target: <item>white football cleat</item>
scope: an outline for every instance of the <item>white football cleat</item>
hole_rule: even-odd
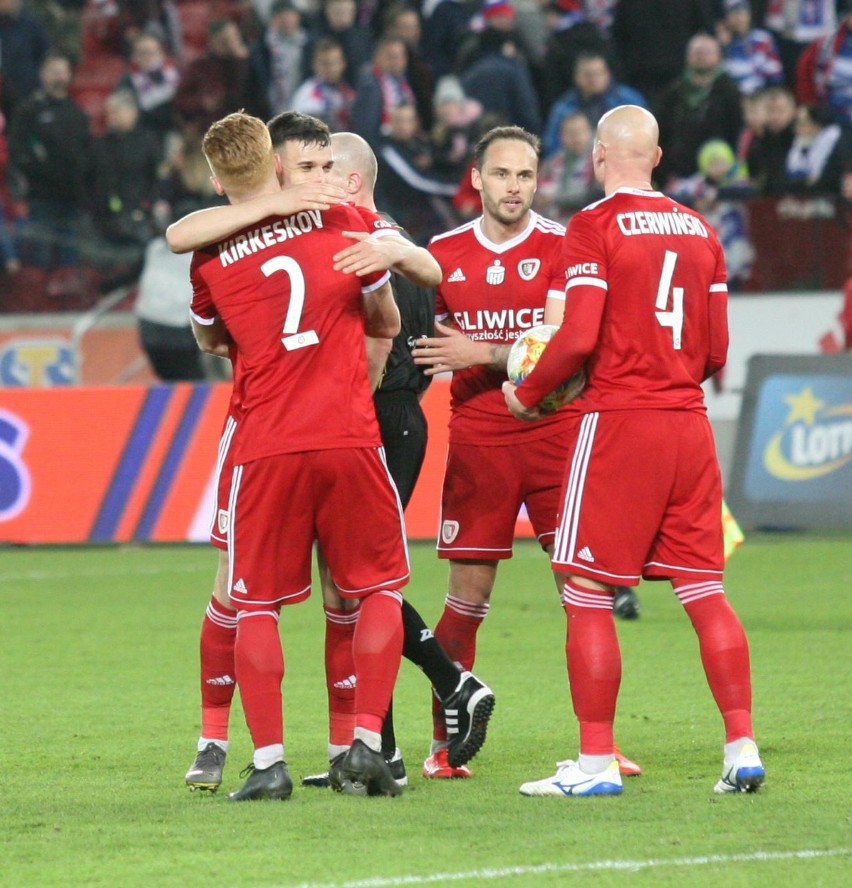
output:
[[[765,780],[765,770],[754,741],[748,740],[742,747],[737,755],[731,759],[725,758],[723,764],[723,775],[714,788],[715,793],[746,792],[756,792]]]
[[[521,795],[530,796],[574,796],[617,795],[622,793],[623,787],[618,761],[613,761],[604,771],[593,774],[589,774],[579,769],[579,764],[571,759],[557,763],[557,773],[552,777],[522,784],[520,788]]]

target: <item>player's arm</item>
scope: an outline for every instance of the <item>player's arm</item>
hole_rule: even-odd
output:
[[[508,408],[517,418],[528,420],[540,418],[537,406],[548,394],[581,369],[597,344],[605,302],[605,292],[598,287],[585,284],[570,289],[570,303],[566,303],[566,313],[570,316],[571,322],[560,327],[547,346],[533,370],[517,388],[509,382],[502,384]]]
[[[561,326],[562,324],[565,312],[565,299],[564,294],[552,291],[549,291],[545,304],[545,310],[543,323],[550,325]]]
[[[428,377],[441,372],[461,370],[477,365],[484,365],[499,370],[505,370],[511,345],[473,340],[452,324],[435,320],[435,336],[420,338],[411,353],[415,364],[427,368],[423,371]]]
[[[704,368],[704,379],[708,379],[723,368],[728,358],[728,284],[716,283],[711,286],[708,297],[710,301],[708,313],[709,331],[709,348],[707,352],[707,362]]]
[[[383,377],[386,364],[392,350],[393,340],[389,338],[378,338],[366,335],[365,340],[368,368],[368,375],[372,390],[375,391],[379,386]]]
[[[368,337],[392,339],[401,331],[401,320],[399,310],[396,304],[389,279],[385,278],[384,281],[374,286],[364,293],[364,301],[365,332]]]
[[[247,226],[273,215],[290,215],[301,210],[312,209],[324,210],[345,200],[346,194],[342,188],[326,183],[311,182],[293,186],[278,192],[233,205],[216,206],[193,212],[171,224],[166,231],[165,235],[170,248],[174,253],[185,253],[217,242]]]
[[[217,316],[209,320],[201,318],[191,314],[191,326],[197,343],[201,351],[220,357],[229,358],[230,354],[229,347],[234,343],[223,321]]]
[[[427,287],[437,286],[442,278],[440,266],[427,249],[417,246],[396,233],[371,233],[348,231],[342,234],[356,242],[333,256],[335,270],[362,276],[375,271],[390,270],[398,273],[415,284]]]

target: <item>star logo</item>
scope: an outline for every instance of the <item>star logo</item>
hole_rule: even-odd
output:
[[[791,425],[800,420],[809,426],[813,426],[816,420],[816,415],[825,407],[825,403],[817,398],[809,386],[798,394],[785,396],[784,400],[791,408],[785,421],[785,425]]]

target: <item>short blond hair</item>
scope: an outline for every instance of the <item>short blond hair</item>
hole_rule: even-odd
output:
[[[202,149],[212,172],[225,190],[245,191],[265,181],[274,165],[274,154],[271,138],[266,125],[263,121],[242,111],[228,115],[212,124],[203,138]]]

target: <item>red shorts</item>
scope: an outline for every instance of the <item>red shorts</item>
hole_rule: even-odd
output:
[[[229,504],[229,595],[237,608],[247,610],[300,602],[310,595],[313,542],[318,539],[340,595],[356,599],[377,590],[396,590],[408,583],[409,567],[402,507],[390,477],[380,448],[352,448],[277,455],[234,467]]]
[[[560,491],[574,424],[567,424],[554,436],[508,445],[480,446],[450,443],[442,494],[441,518],[437,548],[440,558],[480,560],[499,560],[511,557],[516,522],[521,506],[525,504],[532,528],[544,550],[554,542]]]
[[[642,411],[591,413],[583,416],[568,464],[562,498],[553,561],[556,569],[613,585],[636,585],[641,577],[648,579],[686,578],[719,580],[724,564],[721,513],[721,479],[710,422],[704,414],[682,411]]]
[[[216,496],[210,530],[210,541],[212,545],[220,549],[227,550],[229,521],[228,505],[233,469],[232,454],[230,449],[233,436],[237,423],[233,417],[228,416],[219,443],[216,470]]]

